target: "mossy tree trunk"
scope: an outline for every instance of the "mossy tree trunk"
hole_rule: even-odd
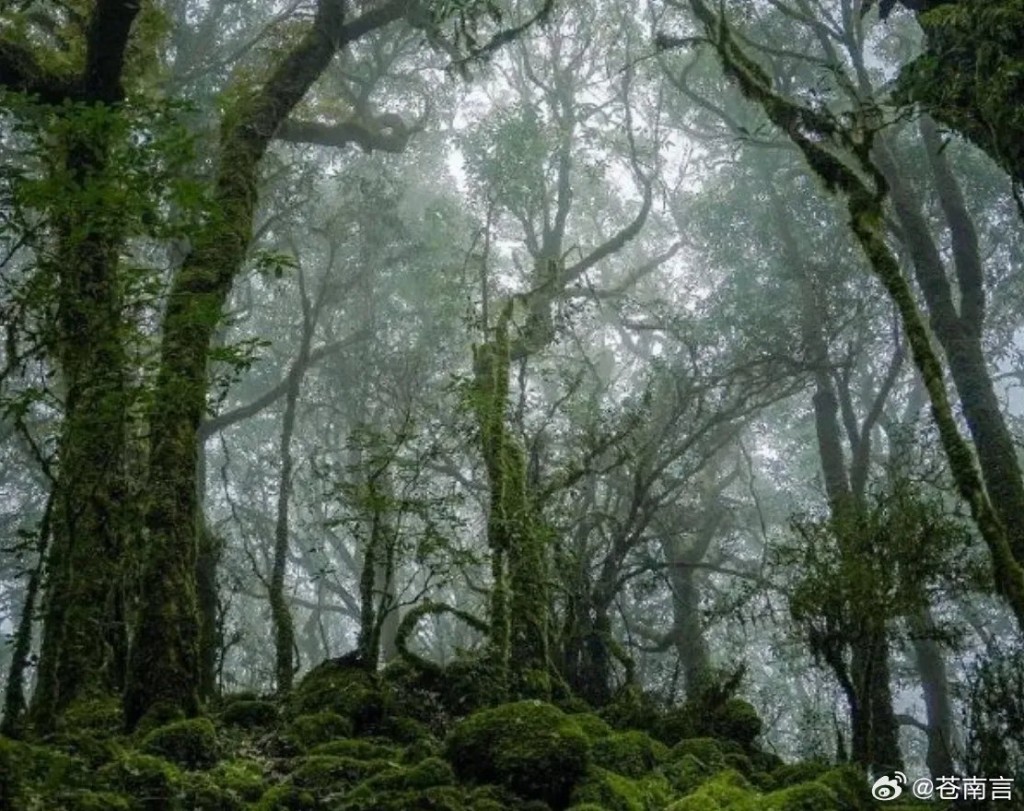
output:
[[[85,65],[81,75],[65,81],[30,70],[46,86],[31,88],[46,100],[67,102],[64,132],[58,138],[63,157],[50,170],[64,188],[51,213],[56,252],[45,271],[57,279],[56,360],[64,381],[64,419],[58,449],[58,472],[53,494],[52,539],[46,563],[46,587],[42,645],[31,717],[38,728],[46,730],[72,701],[83,695],[117,690],[123,673],[127,638],[121,598],[121,565],[128,529],[124,510],[127,499],[124,464],[127,441],[128,392],[121,290],[117,274],[123,235],[118,168],[110,165],[110,151],[123,134],[118,109],[123,99],[122,74],[126,49],[139,4],[129,0],[96,2],[86,29]],[[3,75],[4,83],[11,87],[11,76]]]
[[[198,711],[199,637],[194,573],[197,551],[197,511],[195,482],[199,428],[205,409],[208,352],[227,297],[247,254],[256,202],[260,163],[272,139],[340,47],[400,17],[404,5],[388,2],[346,23],[341,0],[319,0],[313,22],[297,44],[282,57],[263,86],[228,113],[222,127],[220,153],[210,221],[196,237],[194,246],[172,281],[165,314],[154,403],[150,416],[151,447],[146,549],[141,588],[143,597],[133,641],[125,700],[125,720],[130,729],[150,710],[162,704],[191,716]]]
[[[953,291],[946,265],[910,184],[887,145],[879,144],[874,154],[886,178],[900,225],[900,237],[910,255],[917,282],[925,298],[931,330],[944,350],[977,455],[984,482],[995,509],[1007,531],[1009,544],[1015,560],[1024,566],[1024,482],[1014,441],[1004,417],[985,355],[983,338],[986,310],[983,269],[976,232],[958,182],[950,168],[935,124],[925,117],[920,121],[921,135],[938,198],[951,238],[954,275],[957,283],[957,294]]]
[[[898,769],[902,764],[890,678],[889,621],[886,603],[876,591],[869,567],[871,551],[864,534],[868,523],[866,498],[872,435],[902,367],[903,349],[897,344],[888,372],[881,382],[863,419],[856,414],[847,379],[834,380],[826,327],[821,314],[828,311],[827,302],[821,299],[784,214],[781,202],[776,199],[772,209],[784,259],[799,279],[802,336],[815,386],[812,402],[819,459],[830,510],[832,530],[838,546],[841,577],[848,581],[834,586],[855,596],[843,602],[848,616],[829,617],[824,626],[836,630],[831,639],[812,634],[812,651],[829,665],[847,695],[851,725],[851,758],[867,769]],[[849,462],[844,448],[841,410],[850,447]]]
[[[960,433],[945,387],[943,365],[934,347],[911,289],[887,241],[885,218],[886,181],[870,157],[875,123],[869,110],[866,119],[849,129],[836,126],[832,118],[786,98],[775,91],[770,77],[745,51],[732,34],[726,21],[703,0],[689,0],[689,5],[718,54],[726,74],[736,81],[742,93],[761,107],[771,121],[790,137],[812,169],[829,191],[845,198],[852,232],[865,255],[870,268],[897,309],[912,356],[928,394],[932,415],[958,492],[970,508],[973,520],[988,547],[995,584],[1015,615],[1019,627],[1024,628],[1024,569],[1013,553],[1007,530],[993,506],[977,469],[972,449]]]
[[[500,314],[491,339],[474,349],[474,383],[472,397],[489,484],[490,500],[487,528],[488,543],[492,553],[493,582],[490,609],[491,637],[495,654],[503,670],[507,669],[508,688],[512,695],[544,697],[550,693],[549,615],[547,559],[544,529],[532,494],[528,491],[525,450],[507,425],[507,418],[511,351],[508,338],[509,321],[514,303],[511,299]]]

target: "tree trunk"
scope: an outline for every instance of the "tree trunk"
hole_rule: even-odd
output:
[[[64,418],[58,452],[59,468],[54,492],[53,535],[47,562],[47,589],[37,687],[32,704],[33,722],[45,731],[71,702],[82,695],[114,691],[123,672],[126,634],[120,580],[127,530],[124,519],[127,496],[124,468],[127,434],[128,393],[121,291],[116,274],[124,236],[117,213],[110,210],[110,200],[118,200],[120,193],[108,159],[117,134],[117,107],[124,98],[121,77],[128,38],[140,4],[126,0],[102,0],[95,5],[86,33],[86,64],[80,80],[80,99],[90,108],[90,115],[68,112],[74,119],[63,144],[66,154],[63,167],[69,187],[54,213],[58,251],[52,271],[58,280],[56,357],[65,383]]]
[[[925,704],[927,725],[926,731],[928,743],[926,761],[932,779],[955,774],[955,734],[953,710],[944,655],[939,644],[932,636],[934,632],[934,623],[929,611],[925,610],[911,619],[912,641],[915,663],[921,684]]]
[[[125,720],[130,729],[159,704],[192,716],[199,711],[199,629],[195,583],[197,512],[195,480],[198,429],[206,407],[207,359],[213,336],[235,276],[246,259],[256,202],[259,165],[274,134],[347,39],[365,32],[345,31],[342,2],[320,0],[313,24],[295,47],[282,58],[261,90],[234,110],[223,130],[213,214],[172,282],[164,318],[159,370],[150,422],[152,445],[150,460],[148,534],[142,579],[142,603],[132,648],[128,683],[125,692]]]

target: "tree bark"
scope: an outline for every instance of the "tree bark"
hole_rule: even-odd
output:
[[[341,0],[320,0],[314,22],[296,45],[284,55],[262,88],[227,116],[222,132],[219,167],[213,195],[214,211],[173,280],[164,317],[159,369],[150,423],[152,441],[149,487],[148,534],[142,579],[143,599],[133,643],[124,702],[126,725],[132,729],[145,714],[160,704],[192,716],[199,711],[198,627],[194,573],[197,550],[195,482],[198,430],[205,410],[207,358],[213,335],[234,279],[246,258],[256,203],[259,165],[274,135],[341,47],[371,30],[397,19],[404,7],[399,2],[386,3],[345,24]],[[161,679],[151,679],[152,672],[160,672]]]

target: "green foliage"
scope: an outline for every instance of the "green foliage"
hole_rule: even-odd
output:
[[[583,776],[589,761],[589,741],[575,721],[552,705],[537,701],[522,701],[479,712],[458,723],[446,742],[446,756],[461,779],[504,785],[524,798],[542,800],[557,808],[566,807],[573,785]]]
[[[219,745],[216,731],[211,721],[206,717],[179,721],[156,729],[146,735],[140,746],[145,753],[161,757],[185,769],[207,769],[216,764],[219,756]]]
[[[921,102],[935,118],[971,139],[1020,182],[1024,176],[1024,111],[1019,100],[1024,97],[1024,50],[1018,33],[1024,28],[1024,3],[1019,0],[999,0],[985,3],[943,3],[918,17],[926,35],[926,52],[903,69],[899,79],[899,92],[904,100]]]

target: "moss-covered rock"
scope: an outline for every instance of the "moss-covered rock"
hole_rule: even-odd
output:
[[[838,801],[834,791],[818,782],[811,782],[798,784],[773,793],[764,798],[762,807],[771,811],[831,811],[838,808]]]
[[[369,740],[346,738],[347,739],[333,740],[316,746],[310,749],[309,755],[327,755],[341,757],[348,757],[360,760],[397,760],[400,756],[400,750],[396,747]]]
[[[143,738],[141,749],[147,754],[163,758],[183,768],[193,770],[210,768],[216,764],[219,756],[219,746],[216,729],[208,718],[195,718],[178,721],[155,729]]]
[[[188,811],[244,811],[245,805],[240,797],[234,792],[218,783],[212,776],[201,772],[192,772],[184,775],[182,793],[184,809]]]
[[[174,765],[160,758],[151,755],[128,752],[98,772],[99,781],[119,793],[132,797],[141,811],[178,811],[180,805],[178,801],[182,786],[182,775]]]
[[[592,742],[612,734],[614,730],[606,720],[596,714],[589,712],[572,714],[572,718],[588,737]]]
[[[413,794],[429,788],[455,785],[455,776],[449,764],[439,758],[429,758],[410,767],[384,770],[362,782],[349,795],[349,799],[371,798],[385,794],[405,793]]]
[[[574,789],[571,798],[574,807],[589,804],[611,811],[645,811],[645,806],[633,780],[598,766],[591,766],[585,777]]]
[[[338,811],[503,811],[509,807],[499,805],[492,809],[479,805],[468,798],[463,789],[450,786],[436,786],[414,791],[386,791],[374,794],[353,794],[348,796],[336,807]]]
[[[669,751],[665,745],[652,739],[647,733],[637,730],[631,730],[623,732],[617,732],[596,740],[592,745],[591,755],[593,763],[598,766],[626,776],[637,778],[652,771],[668,757]]]
[[[722,746],[722,742],[713,738],[704,737],[700,738],[691,738],[682,740],[672,747],[669,754],[670,760],[677,760],[687,755],[691,755],[713,772],[722,771],[726,766],[725,753]]]
[[[79,699],[68,706],[61,717],[58,730],[85,730],[113,735],[120,733],[124,725],[121,701],[112,697]]]
[[[397,765],[385,760],[362,760],[354,758],[323,755],[311,755],[298,760],[290,776],[290,781],[293,786],[311,792],[315,798],[340,797],[362,781],[389,769],[398,769]]]
[[[47,739],[47,746],[82,760],[90,770],[96,770],[116,759],[125,750],[120,736],[112,737],[100,731],[70,729],[55,734]]]
[[[220,762],[209,773],[210,777],[220,786],[233,793],[243,800],[251,802],[259,799],[267,788],[264,777],[266,769],[265,765],[253,760],[238,759]]]
[[[277,721],[279,716],[278,707],[272,702],[256,699],[236,700],[224,707],[219,716],[221,723],[227,726],[233,726],[245,729],[256,729],[272,727]]]
[[[714,775],[715,771],[691,754],[684,754],[679,757],[673,758],[661,766],[660,770],[667,780],[676,794],[683,795],[691,793]]]
[[[616,729],[638,729],[648,731],[654,729],[661,715],[657,704],[649,696],[634,685],[628,685],[621,690],[610,703],[599,711],[600,716]]]
[[[86,790],[79,790],[60,794],[55,800],[57,807],[64,811],[131,811],[133,807],[132,801],[128,797],[111,792]],[[9,808],[7,806],[0,804],[0,808]]]
[[[255,811],[319,811],[320,807],[310,791],[288,785],[274,786],[266,791],[255,806]]]
[[[667,811],[757,811],[762,808],[760,795],[753,791],[744,777],[737,772],[730,770],[721,772],[702,784],[696,791],[683,798],[672,803],[667,807]]]
[[[737,698],[731,698],[711,713],[708,724],[707,732],[716,737],[736,742],[745,748],[750,747],[763,730],[763,723],[755,708],[747,701]]]
[[[817,782],[831,789],[836,794],[838,811],[870,811],[878,807],[871,795],[868,783],[858,768],[851,766],[842,766],[833,768],[816,778]]]
[[[752,781],[761,788],[767,791],[774,791],[804,782],[816,780],[832,768],[827,764],[817,761],[801,761],[782,765],[767,774],[759,775]]]
[[[295,716],[329,712],[348,718],[358,732],[370,730],[387,716],[390,704],[387,690],[383,689],[377,677],[342,657],[326,661],[311,670],[302,680],[290,699],[288,705],[289,713]]]
[[[289,723],[283,736],[286,741],[292,744],[301,751],[308,751],[317,746],[330,742],[350,737],[353,733],[353,724],[349,719],[334,712],[326,711],[312,714],[299,716]]]
[[[446,756],[461,778],[471,781],[504,785],[524,798],[541,800],[556,808],[565,808],[574,785],[585,773],[589,760],[590,741],[573,719],[554,706],[538,701],[522,701],[479,712],[458,723],[446,742]]]

